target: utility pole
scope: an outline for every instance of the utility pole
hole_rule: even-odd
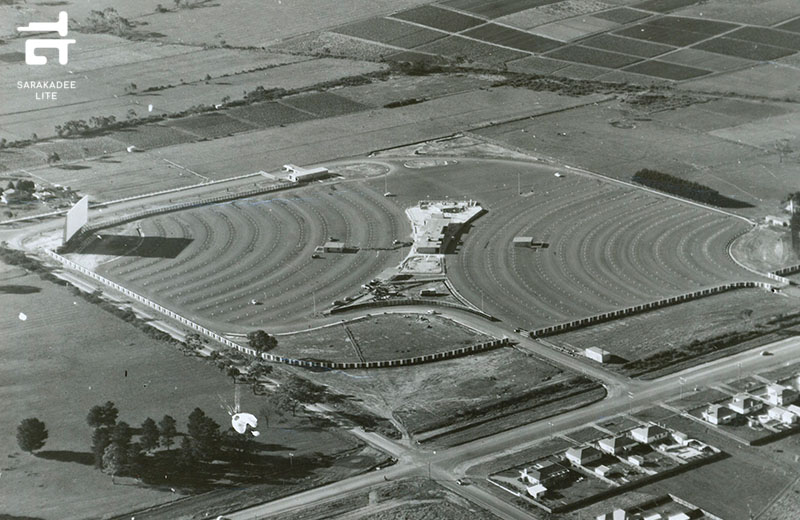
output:
[[[518,178],[518,195],[521,195],[521,175],[519,171],[517,176]]]

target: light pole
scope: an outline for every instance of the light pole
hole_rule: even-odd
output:
[[[683,395],[684,385],[686,382],[686,380],[683,376],[679,377],[680,391],[680,399],[682,399]]]

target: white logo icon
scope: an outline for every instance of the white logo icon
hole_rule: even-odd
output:
[[[36,49],[58,49],[59,62],[62,66],[68,63],[68,46],[76,42],[74,39],[63,39],[68,34],[68,16],[65,11],[61,11],[57,22],[31,22],[28,26],[16,28],[18,32],[57,32],[62,38],[62,39],[30,39],[26,40],[25,49],[25,60],[27,65],[43,65],[48,63],[47,57],[36,55]]]

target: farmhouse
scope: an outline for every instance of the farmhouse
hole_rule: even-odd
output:
[[[728,407],[733,411],[739,414],[746,415],[759,410],[763,407],[763,403],[753,398],[747,394],[737,394],[732,399]]]
[[[283,165],[283,170],[289,172],[288,179],[292,182],[300,183],[305,182],[309,182],[313,180],[324,178],[328,176],[329,172],[327,168],[321,167],[307,169],[290,164]]]
[[[702,417],[708,422],[715,425],[731,423],[736,416],[736,415],[731,409],[721,405],[713,404],[707,409],[702,412]]]
[[[523,481],[533,485],[559,481],[568,475],[569,469],[557,463],[550,461],[537,463],[530,469],[525,468],[520,472],[520,476]]]
[[[670,435],[670,431],[660,426],[651,424],[651,425],[646,426],[634,429],[630,432],[633,439],[641,443],[650,444],[668,438]]]
[[[637,445],[637,442],[626,436],[620,435],[618,436],[601,439],[598,443],[599,448],[604,452],[612,455],[616,455],[628,452]]]
[[[791,404],[798,398],[798,394],[794,389],[777,384],[772,384],[767,386],[767,401],[771,404],[777,406],[782,406]]]
[[[583,446],[585,447],[569,448],[566,453],[566,459],[573,464],[581,466],[601,459],[603,455],[599,450],[592,446]]]
[[[789,227],[790,223],[790,219],[785,217],[771,216],[766,216],[765,218],[766,224],[779,227]]]
[[[585,357],[600,363],[604,363],[608,362],[611,358],[611,353],[605,350],[598,347],[589,347],[584,350]]]

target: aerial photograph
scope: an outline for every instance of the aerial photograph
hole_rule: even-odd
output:
[[[0,520],[800,520],[800,0],[41,0],[0,1]]]

